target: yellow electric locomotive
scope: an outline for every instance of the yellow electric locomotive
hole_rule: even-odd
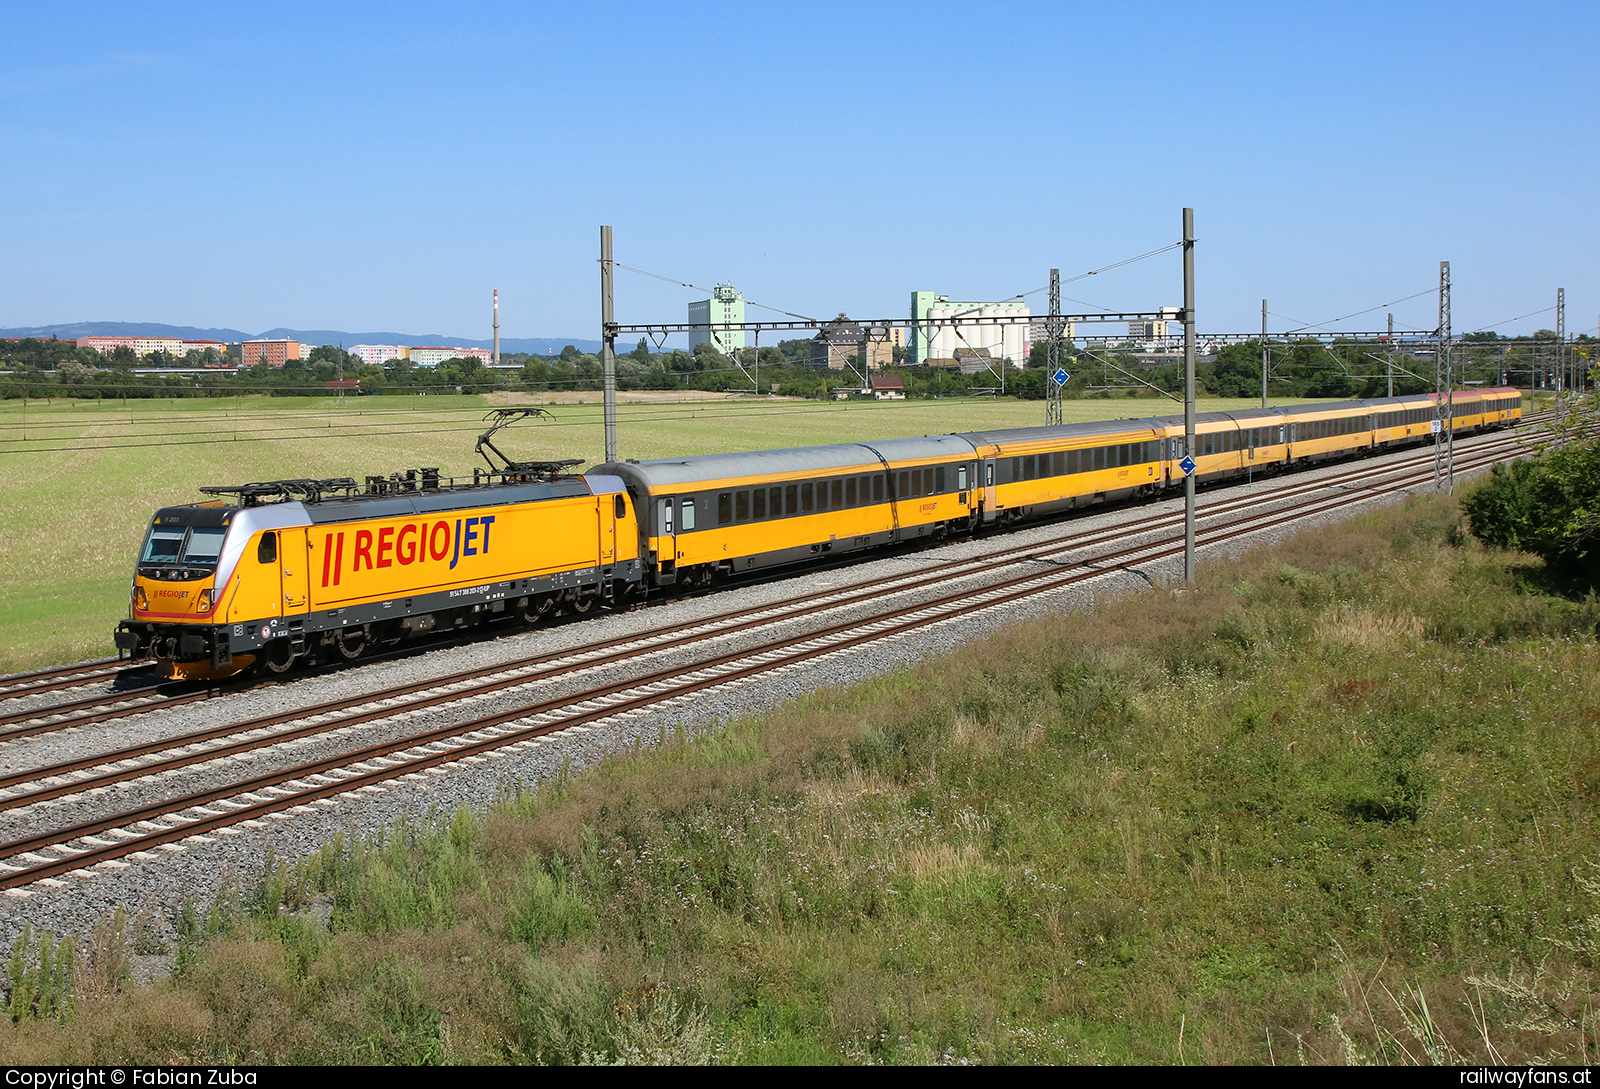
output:
[[[467,628],[498,618],[532,620],[555,611],[587,612],[598,601],[616,602],[632,593],[643,579],[632,507],[621,480],[604,474],[564,475],[573,462],[493,464],[489,472],[457,483],[428,468],[384,478],[285,481],[200,489],[228,500],[159,509],[146,532],[133,579],[130,617],[114,633],[117,647],[130,655],[149,654],[172,679],[207,679],[228,676],[258,664],[268,672],[285,673],[301,661],[326,657],[358,658],[371,647],[436,630]],[[479,439],[479,451],[492,450],[493,428]],[[497,427],[526,413],[504,413]]]

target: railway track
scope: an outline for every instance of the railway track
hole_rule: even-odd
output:
[[[108,681],[149,669],[153,663],[146,661],[129,661],[112,658],[107,658],[13,675],[0,679],[0,701],[41,694]]]
[[[0,811],[15,810],[183,771],[356,726],[437,713],[484,696],[515,694],[553,680],[648,656],[651,642],[677,651],[692,643],[706,646],[695,660],[545,698],[240,779],[0,842],[0,888],[11,889],[98,867],[110,872],[154,851],[214,832],[226,834],[285,811],[336,804],[339,795],[384,789],[384,783],[441,772],[443,766],[484,761],[605,719],[645,711],[704,692],[1104,576],[1110,571],[1181,555],[1182,544],[1180,511],[1151,518],[1138,534],[1156,539],[1103,549],[1130,536],[1125,525],[1015,547],[938,569],[831,591],[805,604],[759,606],[370,696],[353,698],[0,778]],[[1202,528],[1199,542],[1212,546],[1415,486],[1416,457],[1402,465],[1368,466],[1310,483],[1319,491],[1341,486],[1344,492],[1286,510],[1268,510],[1301,491],[1298,486],[1209,505],[1202,515],[1209,523],[1235,512],[1239,517]],[[804,631],[773,634],[753,647],[729,650],[709,645],[722,638],[842,611],[869,600],[878,608]],[[920,601],[887,601],[995,571],[997,561],[1016,571],[999,579]],[[1480,467],[1500,457],[1513,440],[1477,443],[1457,456],[1462,470]]]
[[[291,683],[293,679],[218,684],[202,687],[155,683],[137,688],[95,694],[81,698],[0,714],[0,744],[65,730],[88,727],[146,713],[173,709],[223,696]],[[1356,464],[1336,474],[1292,483],[1272,493],[1268,501],[1297,497],[1413,471],[1417,465],[1432,464],[1433,454],[1430,446],[1387,458],[1381,463]],[[1130,530],[1125,524],[1088,534],[1074,528],[1070,517],[1058,522],[1066,531],[1053,538],[1027,547],[1036,548],[1063,543],[1095,543],[1107,534],[1124,535]],[[1214,518],[1268,497],[1222,495],[1201,505],[1200,518]],[[1514,432],[1475,437],[1464,454],[1512,449],[1522,442]],[[435,648],[428,645],[404,648],[360,660],[362,665],[421,653]],[[1146,530],[1166,523],[1162,515],[1152,520],[1138,507],[1127,508],[1128,521],[1142,521]],[[968,563],[975,566],[1003,559],[1017,552],[1017,547],[1002,547]],[[303,677],[345,668],[338,663],[297,675]],[[856,585],[882,588],[882,579],[869,578]],[[949,578],[949,567],[940,567],[941,577]],[[541,663],[551,656],[537,656]],[[1219,493],[1207,491],[1207,499]],[[175,739],[165,747],[181,743]]]
[[[150,669],[153,664],[148,660],[127,660],[116,658],[102,658],[69,665],[18,673],[0,678],[0,702],[109,681]],[[1521,427],[1538,424],[1554,417],[1555,413],[1545,412],[1524,417]],[[1432,457],[1431,447],[1409,453],[1404,457],[1419,456]],[[10,723],[15,715],[0,716],[0,729]],[[162,682],[153,679],[150,683],[139,688],[155,688]]]

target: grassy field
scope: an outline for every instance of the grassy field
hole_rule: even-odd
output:
[[[0,402],[0,616],[0,673],[115,653],[109,639],[116,621],[124,616],[133,556],[151,513],[160,506],[198,501],[198,486],[290,478],[375,475],[425,465],[470,475],[486,397],[385,398],[351,398],[343,409],[330,399],[263,398],[114,402]],[[771,399],[686,400],[657,394],[626,401],[619,407],[619,447],[624,457],[648,458],[1032,425],[1043,421],[1042,402],[926,400],[892,403],[832,403]],[[518,459],[602,458],[605,443],[598,394],[567,394],[549,404],[556,420],[522,425],[496,439],[501,449]],[[1162,398],[1068,401],[1063,408],[1069,422],[1169,412],[1174,404]],[[1204,401],[1204,409],[1248,407],[1250,401]],[[489,395],[490,404],[512,403],[502,395]]]
[[[1542,595],[1536,560],[1487,552],[1461,537],[1452,501],[1429,497],[1204,568],[1196,592],[1101,601],[1093,613],[1031,620],[906,672],[847,690],[825,691],[710,735],[619,756],[592,774],[509,796],[492,813],[393,830],[378,843],[339,842],[181,928],[178,977],[153,988],[120,983],[129,950],[151,942],[148,926],[107,927],[78,971],[80,997],[72,1013],[0,1023],[0,1061],[10,1063],[167,1062],[1336,1063],[1591,1063],[1600,983],[1600,647],[1600,608]]]

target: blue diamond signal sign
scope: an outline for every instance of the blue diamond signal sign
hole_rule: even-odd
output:
[[[1192,456],[1187,455],[1178,463],[1186,476],[1191,475],[1195,472],[1197,465]]]
[[[1057,386],[1064,386],[1070,379],[1070,375],[1064,369],[1058,368],[1051,377]]]

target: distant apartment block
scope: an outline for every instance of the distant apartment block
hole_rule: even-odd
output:
[[[1009,358],[1015,366],[1025,366],[1031,351],[1031,310],[1019,299],[988,302],[952,302],[948,296],[924,291],[912,292],[911,305],[912,336],[907,347],[907,363],[926,364],[932,359],[956,359],[958,349],[987,350],[993,359]]]
[[[358,344],[349,349],[349,354],[359,358],[364,365],[380,365],[403,357],[404,349],[397,345],[378,345]]]
[[[124,347],[141,357],[156,351],[162,351],[180,360],[190,352],[214,348],[221,355],[226,355],[229,345],[224,342],[205,340],[182,340],[175,338],[158,338],[103,336],[76,338],[75,346],[92,348],[103,355]]]
[[[492,361],[492,352],[488,349],[479,348],[414,346],[409,348],[407,356],[414,365],[420,367],[434,367],[452,358],[474,358],[487,365]]]
[[[302,346],[299,342],[287,340],[252,340],[241,343],[241,362],[243,366],[251,367],[264,365],[270,367],[283,367],[288,360],[302,358]]]
[[[92,348],[103,354],[109,353],[120,347],[126,347],[141,356],[156,351],[164,351],[177,355],[182,355],[182,340],[175,338],[159,338],[104,336],[91,336],[76,339],[75,346]]]
[[[1127,322],[1127,329],[1128,339],[1134,341],[1148,341],[1166,338],[1168,334],[1168,322],[1164,320],[1142,320]]]

